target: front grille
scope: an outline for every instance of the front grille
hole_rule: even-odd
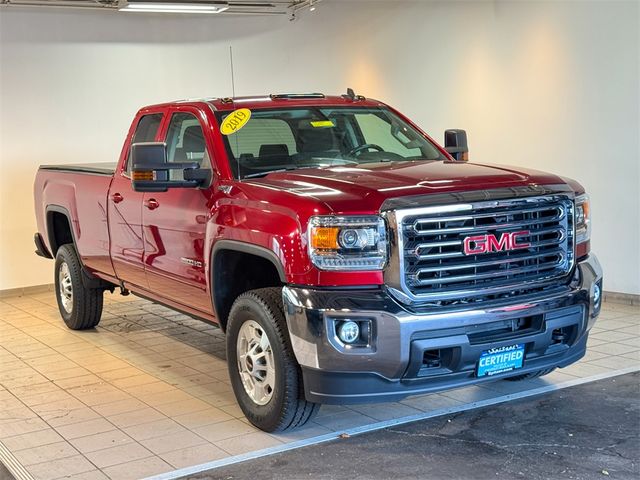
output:
[[[398,223],[402,287],[413,300],[422,300],[442,304],[478,302],[528,293],[568,274],[573,264],[573,202],[565,197],[552,196],[436,207],[418,208],[397,212]],[[493,247],[486,253],[464,253],[464,243],[466,237],[481,237],[485,235],[493,236]],[[495,243],[508,241],[505,234],[527,231],[518,235],[517,245],[530,244],[527,248],[507,249]],[[469,250],[476,250],[483,242],[477,243],[468,238]]]

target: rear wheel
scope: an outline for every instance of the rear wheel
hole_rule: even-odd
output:
[[[82,277],[82,267],[73,244],[65,244],[58,249],[55,264],[55,288],[57,301],[61,316],[68,327],[73,330],[81,330],[93,328],[100,322],[103,305],[103,290],[88,288],[84,285]]]
[[[305,400],[303,386],[302,373],[292,351],[283,310],[281,288],[263,288],[244,293],[237,298],[230,311],[226,332],[227,344],[227,359],[231,383],[236,397],[243,412],[251,423],[262,430],[269,432],[280,431],[301,426],[311,419],[320,406]]]
[[[536,371],[528,373],[505,378],[505,380],[512,381],[518,381],[536,378],[549,374],[555,370],[555,368],[549,368],[545,369]]]

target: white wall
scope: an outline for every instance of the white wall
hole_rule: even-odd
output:
[[[472,160],[519,165],[548,170],[579,179],[592,195],[594,218],[593,246],[606,270],[606,290],[640,294],[640,150],[639,3],[635,1],[500,2],[402,1],[387,2],[326,0],[316,10],[293,23],[284,18],[142,16],[111,12],[0,9],[0,290],[52,282],[52,264],[33,255],[32,236],[35,230],[32,203],[32,180],[38,164],[115,160],[132,116],[141,105],[178,98],[231,95],[228,46],[234,45],[237,95],[284,91],[321,91],[341,94],[350,85],[360,93],[392,103],[440,139],[445,128],[465,128],[469,131]]]

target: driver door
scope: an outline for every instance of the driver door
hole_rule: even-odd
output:
[[[144,193],[142,215],[145,243],[144,254],[145,270],[150,291],[160,296],[205,312],[211,312],[211,301],[207,292],[207,275],[205,267],[205,232],[211,209],[211,188],[172,188],[165,192]],[[204,168],[211,168],[211,162],[204,135],[203,121],[197,110],[186,107],[171,108],[163,139],[167,146],[167,162],[197,162]],[[171,180],[182,180],[182,171],[171,170]]]
[[[128,137],[121,154],[122,159],[111,183],[107,205],[110,242],[109,247],[113,266],[118,279],[144,289],[148,288],[143,259],[144,253],[144,243],[142,223],[142,211],[143,193],[134,191],[131,184],[130,146],[134,143],[156,141],[160,139],[161,129],[166,109],[151,109],[140,114],[135,124],[135,128],[130,131]]]

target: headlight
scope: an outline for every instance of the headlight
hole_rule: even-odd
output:
[[[387,259],[387,240],[384,220],[377,216],[315,216],[310,219],[308,232],[310,257],[314,265],[323,270],[379,270],[383,268]]]
[[[576,244],[587,242],[590,238],[591,228],[591,217],[589,196],[586,193],[575,198],[575,220]]]

